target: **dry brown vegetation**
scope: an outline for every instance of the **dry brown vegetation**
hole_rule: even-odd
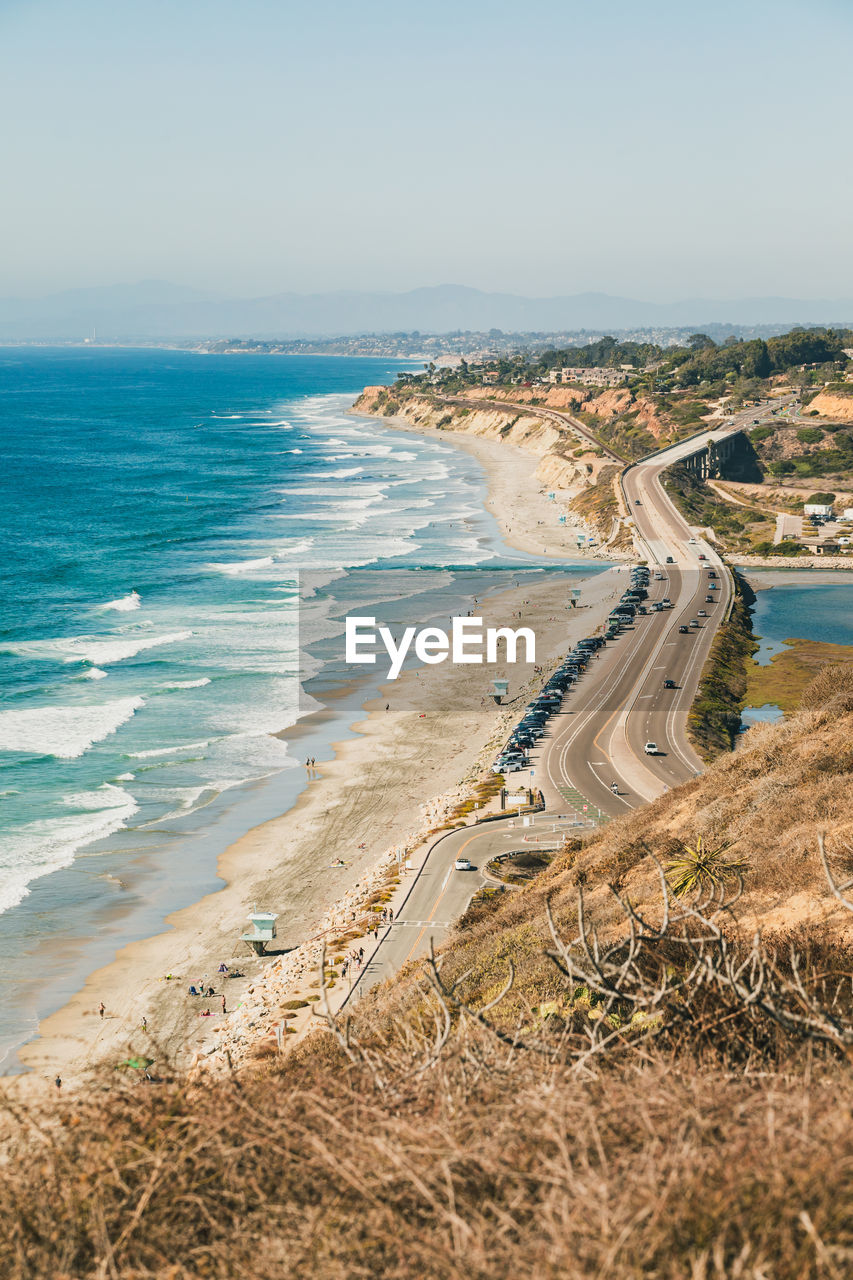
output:
[[[853,670],[821,672],[791,722],[751,731],[743,748],[696,780],[583,843],[575,841],[529,886],[500,894],[456,936],[437,963],[419,962],[362,1003],[350,1027],[335,1024],[236,1078],[200,1085],[177,1080],[129,1085],[105,1078],[102,1092],[63,1101],[56,1111],[14,1113],[7,1163],[0,1167],[0,1274],[13,1280],[273,1277],[504,1280],[517,1277],[689,1280],[833,1280],[853,1274],[853,949],[853,916],[837,895],[853,871]],[[701,902],[667,892],[665,868],[700,837],[739,869],[743,887],[723,883]]]

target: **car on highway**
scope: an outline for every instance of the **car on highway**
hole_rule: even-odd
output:
[[[666,609],[673,607],[670,597],[664,597],[661,601],[662,607]]]
[[[663,611],[664,607],[663,603],[659,601],[656,601],[652,603],[651,607],[653,611]]]
[[[705,561],[707,557],[706,557],[705,553],[699,553],[698,558],[701,561]]]
[[[709,595],[705,597],[705,604],[715,604],[715,597]]]
[[[458,871],[473,871],[477,869],[470,861],[470,860],[464,857],[458,857],[454,863],[454,869]]]
[[[635,499],[635,505],[641,505],[641,500],[639,499]]]
[[[712,569],[708,569],[708,579],[715,579],[717,576],[716,571]]]
[[[654,575],[655,580],[664,580],[664,575],[661,571],[656,571]]]
[[[665,560],[666,565],[667,564],[675,564],[674,557],[670,556],[667,556]]]
[[[675,681],[670,678],[666,678],[663,683],[664,689],[676,689],[677,685]]]
[[[690,537],[688,540],[688,544],[696,544],[698,540],[694,537]]]
[[[690,634],[690,628],[685,625],[680,625],[678,629],[680,634]]]
[[[698,612],[698,617],[702,618],[706,618],[708,615],[706,610],[700,609]]]
[[[652,741],[645,742],[644,751],[646,755],[658,755],[658,747],[656,743]]]
[[[697,619],[692,619],[689,624],[690,628],[700,628],[701,624]]]
[[[717,583],[715,582],[711,582],[708,587],[709,591],[712,591],[717,590]]]

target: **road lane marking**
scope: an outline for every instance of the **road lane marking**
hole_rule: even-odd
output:
[[[408,954],[404,959],[402,967],[407,963],[418,946],[425,932],[433,923],[433,919],[451,878],[453,867],[451,867],[446,877],[434,906]],[[466,840],[460,847],[454,855],[454,861],[462,856],[464,849],[476,839],[495,834],[491,832],[480,832]]]

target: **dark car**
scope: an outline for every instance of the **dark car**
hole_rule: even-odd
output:
[[[705,604],[715,604],[715,597],[711,595],[705,596]]]
[[[674,564],[675,562],[673,557],[671,556],[667,556],[665,562],[665,563],[670,564]]]
[[[670,678],[666,678],[663,683],[664,689],[676,689],[677,687],[676,682]]]
[[[690,634],[690,628],[685,625],[681,625],[678,629],[680,634]]]

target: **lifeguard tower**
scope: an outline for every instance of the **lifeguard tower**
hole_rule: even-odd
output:
[[[277,914],[255,910],[248,917],[253,927],[252,931],[241,935],[241,939],[259,956],[264,954],[267,943],[276,938],[276,926]]]
[[[492,696],[496,704],[500,705],[503,697],[507,695],[508,689],[509,681],[504,679],[494,679],[492,682]]]

